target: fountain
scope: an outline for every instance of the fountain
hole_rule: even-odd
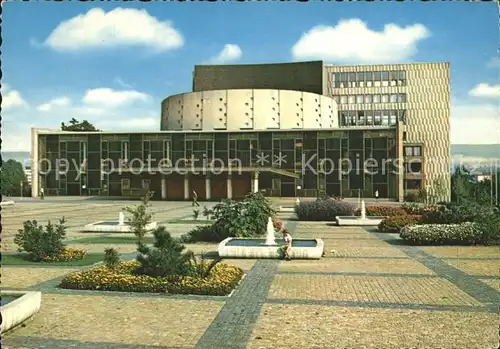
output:
[[[271,216],[269,217],[267,225],[267,232],[265,245],[269,246],[273,246],[277,245],[275,240],[274,227]]]
[[[276,259],[282,257],[281,248],[282,244],[276,242],[273,222],[270,216],[267,224],[266,239],[259,239],[235,238],[231,237],[227,238],[220,243],[217,250],[220,258],[249,258],[253,259],[262,258],[271,258]],[[290,254],[292,259],[319,259],[323,256],[324,242],[320,239],[293,239],[293,246]],[[281,231],[285,228],[283,227]]]
[[[361,216],[337,216],[336,219],[338,226],[375,226],[379,225],[382,220],[387,217],[366,217],[366,208],[364,199],[361,202]]]
[[[123,211],[120,211],[119,214],[118,221],[100,221],[85,225],[83,231],[90,232],[109,232],[124,233],[128,233],[132,232],[129,225],[125,220],[125,217]],[[157,226],[157,222],[152,222],[147,224],[145,228],[148,231],[154,230]]]
[[[41,304],[41,291],[29,291],[9,290],[1,289],[1,296],[2,300],[0,308],[2,319],[0,327],[0,333],[4,333],[9,330],[21,324],[34,316],[39,311]]]
[[[122,211],[120,211],[119,215],[119,219],[118,223],[119,221],[118,225],[124,225],[124,215]]]

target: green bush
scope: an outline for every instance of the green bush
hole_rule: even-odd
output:
[[[113,248],[106,248],[105,250],[104,263],[108,268],[115,268],[120,262],[120,260],[118,252]]]
[[[409,215],[420,215],[424,214],[424,207],[420,206],[418,203],[403,203],[401,206],[402,209]]]
[[[211,226],[201,226],[184,235],[181,239],[183,243],[200,241],[213,242],[219,242],[228,237],[253,237],[265,234],[268,218],[274,217],[276,213],[267,199],[261,193],[254,193],[246,196],[242,201],[225,200],[210,209],[205,208],[203,215],[208,219],[216,221]]]
[[[376,217],[382,217],[401,216],[406,215],[406,213],[402,208],[394,206],[384,205],[372,205],[366,207],[366,214],[367,216]],[[361,215],[361,211],[359,208],[355,213],[356,217]]]
[[[414,203],[423,201],[422,200],[422,196],[420,191],[418,190],[410,190],[406,192],[404,196],[404,201],[407,202]]]
[[[482,231],[481,239],[481,243],[486,244],[500,245],[500,209],[496,208],[486,208],[480,212],[476,218],[476,223],[478,227]]]
[[[421,221],[421,216],[417,215],[405,215],[403,216],[394,216],[385,218],[378,226],[379,231],[386,233],[400,233],[403,228],[409,225],[417,224]]]
[[[482,232],[477,224],[470,222],[458,224],[440,224],[410,225],[403,228],[400,235],[402,239],[410,243],[420,245],[469,245],[481,243],[482,237]]]
[[[423,214],[422,221],[425,224],[458,224],[466,222],[471,222],[475,221],[478,216],[483,209],[482,207],[470,201],[469,203],[462,205],[453,204],[449,203],[445,205],[441,205],[428,210]]]
[[[136,275],[135,272],[140,265],[138,261],[126,261],[119,264],[113,269],[102,266],[95,267],[87,270],[74,272],[65,276],[59,286],[66,289],[93,290],[110,291],[139,292],[208,295],[224,296],[229,294],[238,284],[244,273],[241,269],[235,267],[220,263],[210,268],[209,264],[203,262],[199,264],[198,268],[203,268],[207,271],[204,276],[185,276],[173,275],[166,277],[154,277],[146,275]]]
[[[191,275],[193,271],[190,262],[193,256],[192,252],[184,252],[185,246],[181,244],[178,240],[172,238],[170,234],[165,229],[165,227],[159,227],[153,231],[155,241],[152,248],[141,243],[137,249],[139,253],[136,260],[141,264],[135,272],[139,275],[145,275],[155,277],[165,277],[171,275]]]
[[[147,192],[142,199],[140,204],[134,207],[128,207],[124,208],[124,211],[132,215],[128,219],[128,223],[132,231],[135,235],[137,237],[138,243],[141,243],[146,233],[147,233],[146,226],[152,222],[152,214],[147,210],[151,207],[150,200],[153,194],[152,192]]]
[[[301,203],[295,206],[295,213],[300,221],[335,221],[337,216],[352,216],[354,211],[354,206],[344,201],[321,197],[316,199],[315,201]]]
[[[31,221],[25,221],[23,224],[23,229],[19,229],[15,237],[14,241],[18,246],[19,253],[20,252],[26,251],[29,259],[35,261],[41,261],[45,259],[54,259],[62,254],[64,246],[63,241],[66,236],[66,228],[64,218],[61,218],[58,224],[54,225],[49,221],[45,228],[35,220]]]

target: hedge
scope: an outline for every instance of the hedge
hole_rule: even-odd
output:
[[[366,207],[366,215],[369,216],[385,217],[398,216],[402,216],[407,214],[405,210],[399,207],[384,205],[372,205]],[[355,213],[356,217],[361,215],[361,211],[359,208]]]
[[[436,224],[414,225],[407,226],[402,229],[400,236],[402,239],[413,244],[424,245],[470,245],[480,243],[482,238],[483,233],[477,224],[469,222],[459,224]]]
[[[338,200],[320,198],[314,201],[301,203],[295,206],[295,213],[300,221],[335,221],[337,216],[352,216],[354,212],[354,206],[344,201]]]
[[[381,222],[378,226],[379,231],[386,233],[400,233],[402,228],[406,227],[406,226],[419,223],[421,219],[421,215],[406,215],[402,216],[396,216],[388,217]]]
[[[237,285],[243,276],[244,272],[239,268],[220,263],[211,269],[208,277],[188,276],[179,276],[175,275],[166,277],[154,277],[143,275],[138,275],[133,272],[139,267],[138,261],[127,261],[119,263],[116,267],[112,268],[105,266],[100,266],[82,271],[74,272],[65,276],[58,287],[69,289],[134,292],[141,292],[202,295],[214,295],[221,296],[228,295]]]

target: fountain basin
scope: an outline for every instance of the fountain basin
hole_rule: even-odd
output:
[[[15,202],[13,201],[2,201],[1,203],[0,201],[0,206],[11,206],[15,204]]]
[[[85,225],[83,231],[90,232],[106,232],[127,233],[132,233],[131,229],[128,223],[120,224],[120,221],[101,221]],[[157,228],[157,222],[152,222],[145,226],[147,231],[153,230]]]
[[[217,249],[218,253],[221,258],[239,258],[262,259],[277,259],[282,257],[281,252],[282,245],[281,241],[277,244],[272,246],[266,245],[266,239],[261,239],[227,238],[220,243]],[[290,255],[291,259],[321,259],[324,249],[324,243],[322,239],[293,239]]]
[[[295,212],[295,207],[289,206],[279,206],[279,212],[288,212],[292,213]]]
[[[0,333],[3,333],[19,325],[31,317],[39,311],[41,304],[41,292],[37,291],[25,291],[1,290],[2,302],[0,308],[2,319],[0,327]]]
[[[336,221],[339,226],[377,226],[387,217],[378,217],[374,216],[370,217],[348,216],[337,216]]]

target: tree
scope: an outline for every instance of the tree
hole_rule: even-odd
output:
[[[150,201],[152,194],[151,192],[147,192],[142,199],[141,203],[134,207],[125,207],[124,211],[132,215],[128,219],[128,223],[132,231],[137,238],[138,245],[142,245],[142,241],[146,233],[147,233],[146,226],[152,222],[152,214],[147,211],[151,207]]]
[[[98,129],[92,124],[86,120],[81,121],[81,122],[74,118],[73,118],[69,121],[69,125],[66,125],[63,121],[61,124],[61,130],[64,131],[82,132],[83,131],[101,131]]]
[[[10,159],[3,163],[0,169],[0,193],[4,196],[21,196],[21,186],[24,189],[28,188],[28,185],[26,177],[23,166],[20,162]]]
[[[452,176],[451,180],[452,186],[452,190],[451,195],[452,201],[459,203],[463,200],[470,198],[472,193],[473,187],[473,179],[468,169],[463,166],[456,168],[455,172]]]

